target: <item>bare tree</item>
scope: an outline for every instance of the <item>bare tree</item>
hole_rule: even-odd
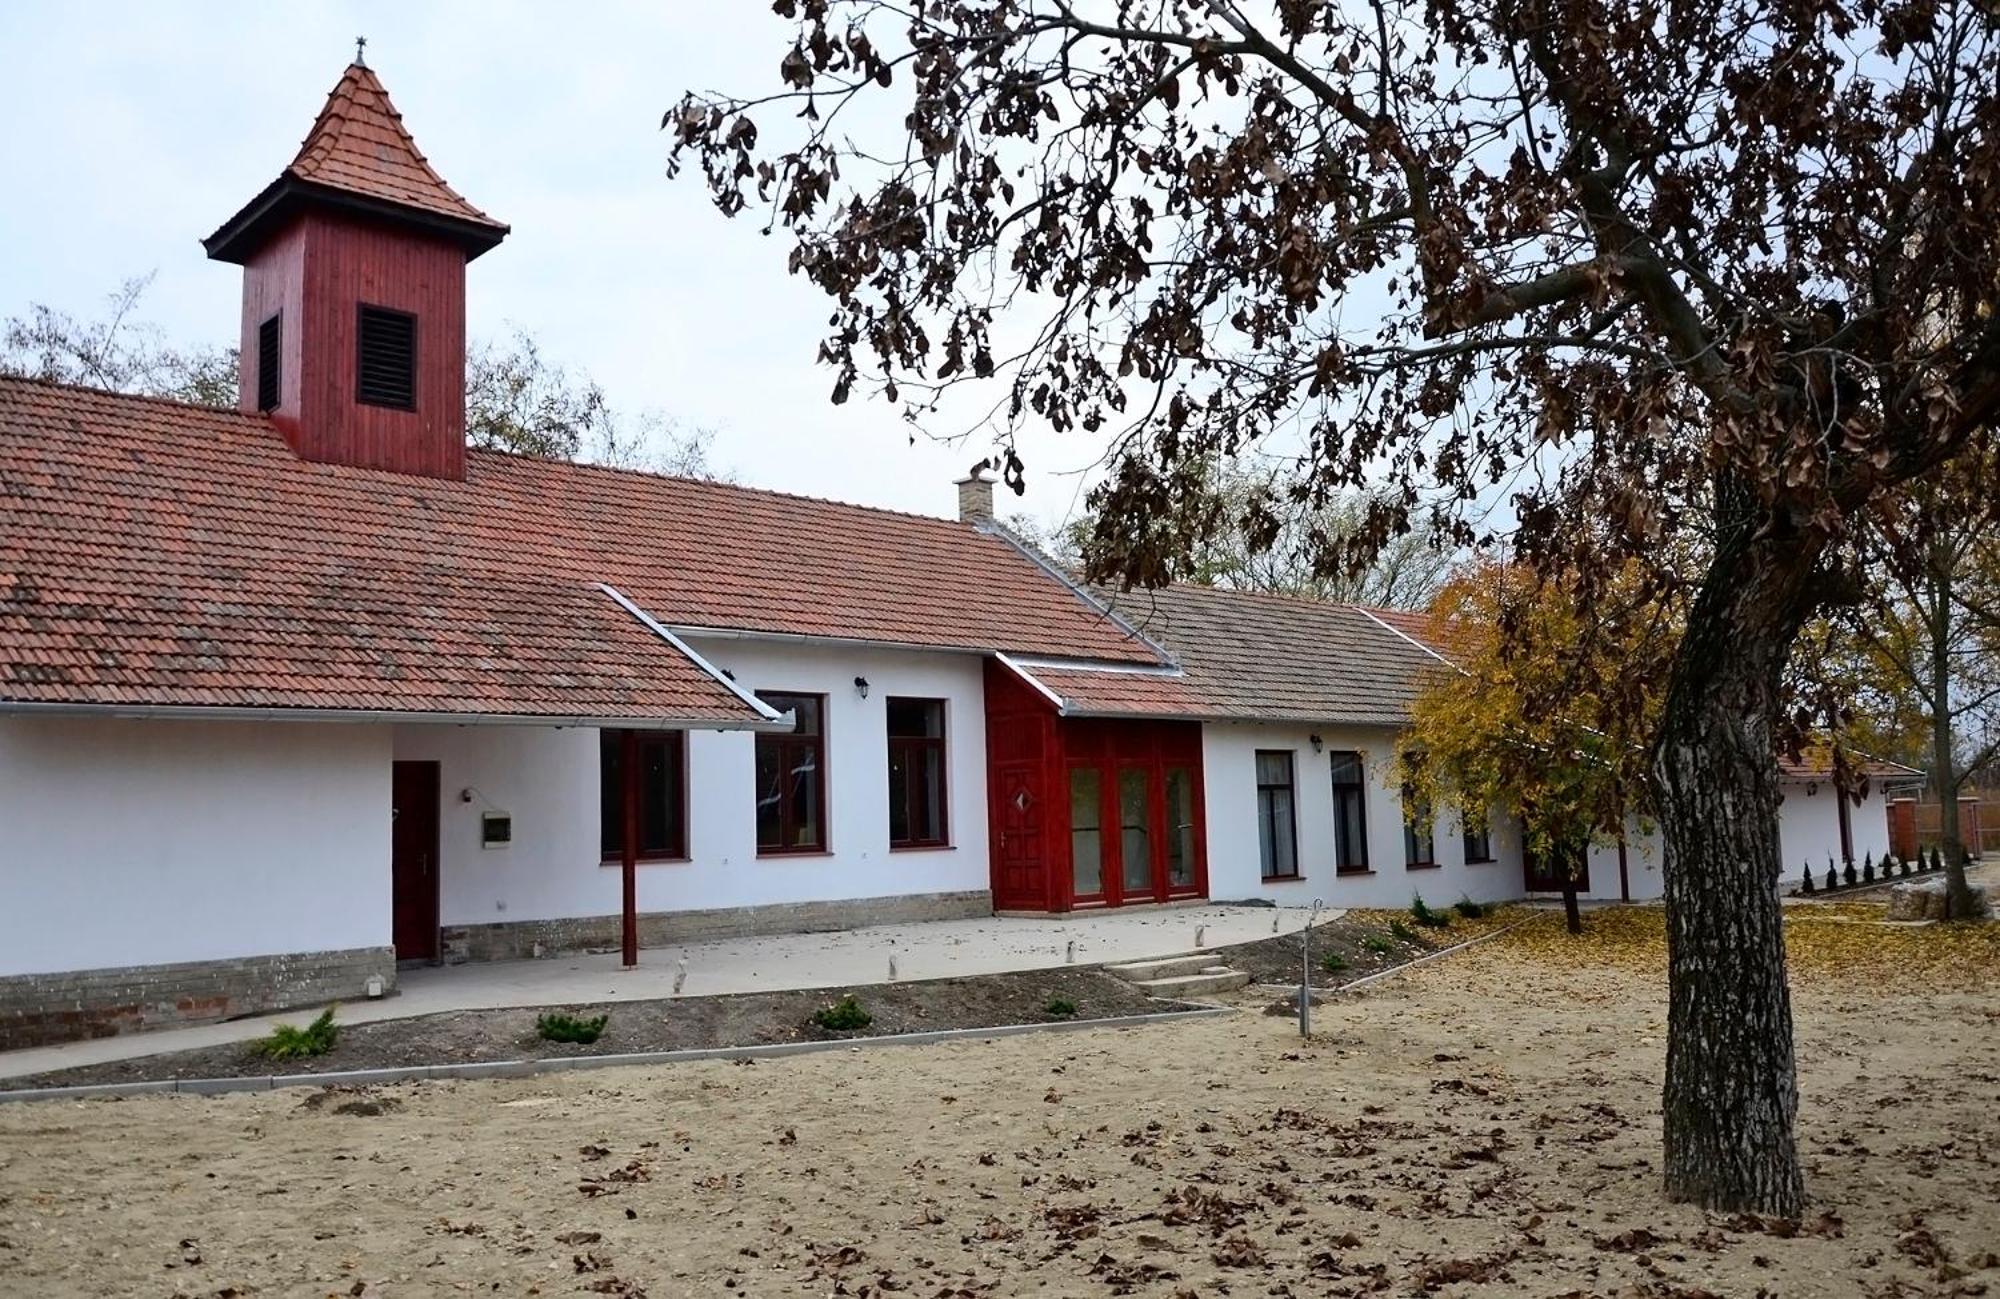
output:
[[[516,325],[502,342],[478,342],[468,348],[466,372],[466,435],[469,446],[549,459],[579,460],[695,478],[728,477],[711,464],[714,430],[687,426],[659,412],[619,413],[587,371],[572,371],[545,356],[537,339]],[[0,325],[0,373],[225,407],[237,404],[239,378],[237,349],[177,347],[168,343],[159,327],[139,318],[139,305],[154,276],[128,278],[110,298],[102,317],[85,320],[40,303]]]
[[[2000,641],[1990,563],[2000,546],[2000,526],[1983,499],[2000,483],[1992,457],[1977,454],[1952,465],[1939,481],[1920,484],[1900,503],[1902,509],[1879,516],[1877,555],[1868,575],[1869,598],[1852,608],[1844,622],[1864,654],[1869,703],[1881,714],[1913,713],[1925,734],[1925,762],[1941,802],[1940,834],[1946,866],[1947,914],[1958,918],[1980,914],[1965,874],[1966,851],[1957,798],[1969,784],[2000,761]]]
[[[835,370],[834,400],[875,392],[923,418],[962,383],[998,386],[1000,441],[1026,422],[1109,434],[1115,458],[1093,502],[1100,515],[1148,519],[1137,537],[1093,537],[1091,576],[1141,586],[1177,579],[1217,523],[1199,487],[1207,466],[1279,442],[1299,459],[1293,486],[1309,495],[1368,490],[1366,525],[1335,550],[1369,552],[1420,512],[1455,543],[1508,542],[1521,562],[1563,573],[1585,607],[1611,574],[1645,567],[1663,537],[1702,534],[1707,559],[1689,583],[1671,566],[1642,579],[1684,594],[1688,612],[1653,741],[1650,777],[1664,835],[1670,949],[1665,1181],[1669,1195],[1721,1208],[1796,1214],[1805,1196],[1793,1132],[1798,1097],[1776,878],[1777,751],[1795,740],[1784,674],[1802,623],[1844,597],[1857,520],[1982,438],[2000,401],[2000,30],[1978,2],[1553,0],[1309,3],[1023,0],[777,0],[796,28],[773,56],[785,89],[755,99],[691,94],[665,114],[676,165],[698,167],[719,209],[784,229],[792,267],[832,299],[821,358]]]
[[[138,319],[137,308],[155,275],[128,278],[107,298],[104,312],[93,320],[83,320],[43,304],[32,304],[25,315],[7,318],[0,328],[0,373],[157,396],[212,406],[233,406],[237,397],[237,354],[235,348],[177,348],[166,343],[160,327]]]

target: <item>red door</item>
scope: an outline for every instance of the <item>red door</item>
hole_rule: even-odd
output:
[[[426,761],[394,761],[392,781],[392,935],[398,960],[438,958],[439,899],[438,859],[440,771],[438,763]]]
[[[1042,909],[1051,905],[1048,895],[1044,839],[1045,818],[1039,789],[1040,767],[1032,762],[997,766],[993,774],[998,842],[995,903],[1004,908]]]

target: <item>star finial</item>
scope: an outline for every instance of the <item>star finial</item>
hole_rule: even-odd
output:
[[[366,36],[357,36],[354,63],[366,67],[364,53],[367,40]]]

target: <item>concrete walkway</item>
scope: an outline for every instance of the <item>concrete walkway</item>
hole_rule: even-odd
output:
[[[1064,965],[1073,941],[1075,964],[1094,965],[1182,953],[1195,947],[1198,930],[1208,948],[1236,944],[1304,928],[1309,912],[1296,908],[1202,905],[1072,913],[1057,918],[993,918],[887,925],[833,932],[705,941],[644,950],[637,970],[622,971],[615,953],[405,969],[395,997],[341,1004],[340,1022],[356,1024],[449,1011],[668,998],[684,959],[687,973],[681,996],[698,996],[886,983],[893,955],[899,982],[1030,970]],[[0,1053],[0,1079],[244,1040],[267,1034],[273,1024],[310,1019],[310,1011],[279,1014]],[[1322,922],[1343,914],[1338,910],[1324,910]]]

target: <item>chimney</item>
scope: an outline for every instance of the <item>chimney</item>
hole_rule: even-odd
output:
[[[973,523],[992,520],[995,516],[993,481],[987,461],[983,460],[973,466],[967,476],[956,481],[959,517],[962,522]]]
[[[499,243],[509,231],[449,188],[417,148],[381,83],[356,55],[325,104],[297,156],[259,195],[203,242],[210,257],[244,267],[239,406],[266,415],[302,459],[445,478],[464,478],[465,264]]]

